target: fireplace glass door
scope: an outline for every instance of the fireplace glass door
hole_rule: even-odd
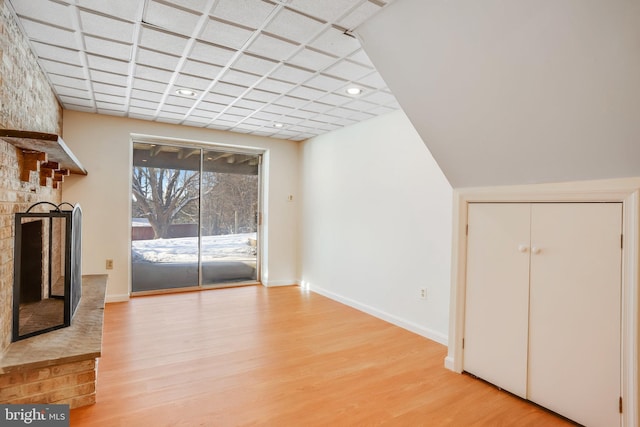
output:
[[[136,293],[195,288],[240,283],[255,282],[257,278],[257,230],[260,156],[256,154],[245,154],[195,147],[134,142],[133,149],[132,189],[132,291]]]

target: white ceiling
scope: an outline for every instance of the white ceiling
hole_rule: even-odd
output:
[[[618,0],[455,0],[403,0],[395,2],[358,28],[358,36],[371,59],[385,79],[428,148],[454,188],[603,179],[640,176],[640,1]]]
[[[398,109],[399,105],[356,39],[349,33],[394,0],[14,0],[10,1],[30,42],[62,105],[67,109],[224,130],[299,141]],[[364,92],[356,97],[347,95],[345,88],[359,86]],[[195,97],[180,96],[175,91],[182,88],[196,91]]]

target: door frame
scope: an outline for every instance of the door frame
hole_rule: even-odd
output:
[[[640,239],[638,226],[640,221],[639,207],[640,195],[640,178],[612,180],[516,186],[473,188],[454,190],[453,201],[451,286],[449,324],[448,353],[445,359],[445,367],[455,372],[461,373],[463,369],[463,345],[466,278],[466,262],[467,250],[466,237],[468,204],[474,202],[522,202],[526,203],[545,202],[621,202],[623,206],[623,232],[624,240],[622,256],[622,287],[621,364],[622,368],[621,377],[623,403],[622,426],[638,426],[638,367],[636,363],[638,354],[638,287],[639,283],[638,262]]]
[[[192,140],[181,138],[175,138],[131,133],[129,143],[129,170],[131,174],[133,166],[133,147],[135,143],[156,144],[192,148],[206,150],[213,150],[238,154],[250,154],[259,156],[258,179],[258,213],[259,217],[257,231],[257,245],[258,255],[256,259],[256,282],[239,282],[205,285],[201,284],[201,267],[199,259],[198,266],[198,286],[155,291],[146,291],[132,292],[131,256],[132,240],[130,231],[128,235],[129,240],[128,244],[129,248],[128,262],[129,275],[128,292],[130,296],[140,296],[150,294],[170,293],[199,290],[204,290],[257,284],[264,285],[262,276],[263,272],[263,263],[267,261],[266,244],[265,240],[267,235],[264,225],[264,220],[268,214],[267,209],[264,173],[266,169],[264,163],[268,157],[269,150],[264,148],[229,144]],[[131,229],[132,191],[131,175],[129,176],[128,195],[129,208],[129,229]],[[200,238],[198,244],[200,250]]]

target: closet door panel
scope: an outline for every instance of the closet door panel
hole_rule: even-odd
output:
[[[527,398],[582,424],[607,427],[619,425],[618,400],[620,393],[620,338],[621,258],[620,238],[622,226],[622,205],[617,203],[555,203],[532,205],[529,346]]]
[[[530,204],[503,204],[475,203],[469,205],[468,215],[467,264],[464,358],[464,370],[522,397],[526,396],[527,333],[528,311],[528,292]]]

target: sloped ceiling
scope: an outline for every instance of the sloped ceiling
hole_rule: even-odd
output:
[[[627,0],[398,0],[357,29],[357,34],[365,50],[413,123],[453,187],[504,185],[640,176],[640,2]]]

